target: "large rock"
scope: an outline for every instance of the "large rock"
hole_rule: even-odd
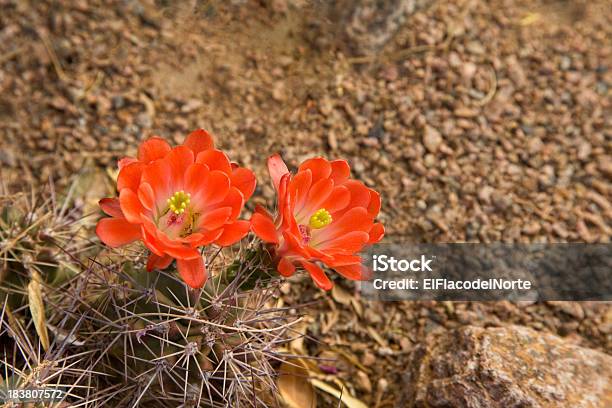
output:
[[[435,334],[429,337],[425,343],[413,351],[409,368],[406,374],[406,386],[400,407],[471,407],[506,407],[612,407],[612,357],[596,350],[579,347],[559,337],[519,326],[512,326],[500,328],[482,328],[469,326],[453,331]]]
[[[312,2],[325,10],[319,15],[327,15],[322,20],[328,20],[332,24],[335,37],[350,48],[351,53],[363,56],[379,52],[406,22],[409,17],[417,11],[427,7],[435,1],[433,0],[336,0],[334,1],[326,1]]]

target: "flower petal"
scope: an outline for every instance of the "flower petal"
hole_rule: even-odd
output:
[[[147,229],[147,223],[145,222],[142,226],[141,230],[143,238],[143,241],[146,247],[152,252],[159,256],[164,256],[163,244],[158,240],[156,234],[154,225],[152,231],[150,226]],[[146,221],[149,219],[143,217],[143,221]],[[153,223],[151,220],[150,222],[152,225]]]
[[[291,231],[286,230],[281,233],[287,244],[288,250],[289,251],[298,255],[305,258],[309,257],[309,253],[300,242],[298,238]]]
[[[355,180],[349,180],[343,184],[348,188],[351,193],[351,201],[348,207],[362,207],[367,208],[370,202],[371,198],[370,191],[362,182]]]
[[[230,224],[225,225],[223,228],[223,232],[219,238],[214,242],[220,246],[228,246],[233,244],[237,242],[249,233],[250,223],[247,221],[241,220]]]
[[[323,251],[339,251],[342,253],[346,253],[351,254],[360,251],[368,241],[369,237],[368,233],[361,231],[353,231],[320,245],[319,248]]]
[[[207,276],[205,268],[204,262],[201,256],[197,256],[199,257],[189,260],[177,259],[177,268],[180,275],[183,280],[186,284],[192,288],[201,288],[207,280]]]
[[[334,182],[335,185],[339,185],[346,181],[350,176],[350,166],[346,160],[335,160],[330,162],[331,168],[331,173],[330,177]]]
[[[141,213],[146,211],[140,202],[137,195],[130,189],[121,189],[119,199],[123,213],[126,219],[131,223],[137,224],[142,223],[141,218]]]
[[[138,189],[137,195],[140,201],[145,208],[151,211],[155,210],[155,194],[150,184],[148,183],[141,183]]]
[[[118,169],[120,170],[127,165],[138,161],[136,158],[130,157],[126,157],[121,159],[118,161]]]
[[[175,192],[172,190],[170,182],[171,178],[171,172],[169,163],[165,160],[158,160],[152,163],[151,163],[144,168],[141,182],[150,184],[155,194],[156,205],[160,208],[165,208],[167,199]]]
[[[223,233],[223,228],[218,228],[220,229],[209,231],[195,233],[185,238],[185,242],[186,241],[194,248],[211,244],[216,240],[220,238]]]
[[[163,249],[165,253],[177,259],[182,259],[186,260],[198,258],[200,257],[200,253],[195,249],[190,246],[176,245],[168,246],[169,242],[160,241],[164,245]]]
[[[225,224],[229,219],[231,215],[232,211],[232,207],[221,207],[203,214],[197,221],[198,228],[203,228],[207,230],[214,230],[219,228]]]
[[[194,163],[194,156],[192,150],[184,146],[178,146],[173,148],[166,158],[170,166],[171,182],[171,189],[175,192],[184,188],[184,184],[185,174],[189,166]]]
[[[282,257],[279,262],[277,268],[278,271],[282,276],[287,277],[292,276],[295,272],[296,268],[290,260],[289,261],[287,257]]]
[[[329,177],[331,173],[332,168],[329,162],[323,158],[319,157],[315,158],[309,159],[303,162],[299,167],[298,173],[307,169],[310,169],[312,172],[312,176],[313,184],[320,180]]]
[[[264,207],[260,204],[258,204],[255,206],[254,213],[258,213],[268,217],[268,218],[272,219],[272,214]]]
[[[350,202],[351,195],[348,189],[344,186],[335,186],[332,192],[326,201],[322,205],[321,207],[324,208],[332,214],[336,213],[346,208]]]
[[[214,144],[212,136],[204,129],[197,129],[189,134],[184,141],[183,145],[189,148],[193,151],[195,158],[202,151],[212,149],[214,148]]]
[[[216,170],[222,171],[228,175],[232,174],[231,164],[228,158],[224,153],[219,150],[210,149],[200,152],[197,156],[195,162],[207,165],[211,171]]]
[[[134,162],[124,166],[119,172],[117,180],[117,190],[120,191],[124,188],[129,188],[135,191],[137,190],[140,182],[144,167],[145,167],[143,163],[139,162]]]
[[[255,235],[265,242],[270,243],[277,243],[279,242],[275,225],[272,219],[265,215],[260,213],[254,213],[251,219],[251,229]]]
[[[252,195],[255,190],[256,186],[256,179],[254,174],[251,170],[244,168],[239,167],[232,171],[231,180],[231,184],[242,192],[245,201],[249,199]]]
[[[324,203],[328,200],[333,190],[334,184],[331,179],[321,179],[313,185],[309,192],[303,209],[300,213],[305,215],[305,216],[309,217],[315,212],[322,207]]]
[[[161,256],[156,255],[155,253],[150,253],[148,259],[146,269],[150,272],[156,269],[158,270],[162,270],[166,268],[170,265],[173,260],[173,258],[167,255]]]
[[[228,206],[233,209],[229,219],[235,220],[239,215],[243,207],[245,201],[241,192],[236,187],[231,187],[230,190],[225,198],[219,205]]]
[[[171,149],[170,145],[163,139],[157,136],[154,136],[141,143],[138,150],[138,160],[146,164],[150,162],[164,157]]]
[[[370,201],[367,207],[368,211],[369,214],[374,218],[377,216],[380,210],[381,206],[381,199],[379,193],[371,189],[369,189],[370,195]]]
[[[334,267],[334,270],[346,278],[352,280],[369,280],[372,276],[372,270],[369,268],[359,263],[356,264],[341,266]]]
[[[226,197],[230,189],[230,180],[227,174],[217,170],[213,171],[209,171],[206,165],[195,163],[187,170],[185,181],[185,190],[191,192],[191,201],[193,208],[197,211],[204,211],[206,207],[220,202]]]
[[[368,242],[369,244],[373,244],[378,242],[383,238],[385,231],[385,229],[382,223],[375,223],[372,227],[369,232],[369,238]]]
[[[125,219],[121,218],[103,218],[98,223],[96,227],[96,234],[102,242],[111,247],[118,247],[132,242],[142,237],[139,225],[131,224]]]
[[[308,255],[304,258],[311,259],[316,259],[324,263],[329,266],[335,265],[334,260],[339,256],[349,256],[347,255],[329,254],[311,246],[304,247]],[[349,263],[355,263],[354,259],[353,261]]]
[[[339,219],[335,220],[328,226],[320,230],[315,230],[313,234],[313,241],[321,242],[333,239],[347,233],[354,231],[358,231],[367,232],[371,229],[373,222],[366,209],[362,207],[355,207],[345,212]]]
[[[288,185],[291,177],[291,173],[285,173],[281,178],[277,195],[278,197],[278,212],[279,216],[277,220],[277,224],[286,226],[290,228],[297,226],[293,213],[292,205],[289,197],[288,190]]]
[[[374,244],[381,240],[385,235],[385,227],[379,222],[378,222],[374,224],[370,230],[369,235],[370,235],[370,239],[368,239],[368,244]]]
[[[99,201],[99,205],[102,211],[108,215],[115,218],[125,218],[121,209],[120,204],[118,198],[104,198]]]
[[[322,261],[328,266],[334,268],[341,266],[356,264],[361,264],[362,260],[361,256],[352,254],[348,255],[340,254],[335,254],[332,256],[328,256],[329,259]]]
[[[280,181],[283,175],[290,173],[286,165],[279,154],[276,154],[269,157],[267,162],[268,168],[269,173],[272,179],[274,187],[278,192],[279,188]]]
[[[295,203],[295,209],[299,214],[307,202],[307,197],[312,185],[312,173],[309,169],[304,171],[300,172],[290,179],[288,183],[288,190],[291,198],[292,196]]]
[[[302,266],[307,270],[315,283],[318,287],[324,290],[329,290],[333,287],[333,283],[329,279],[321,268],[317,265],[313,263],[305,261],[301,261]]]
[[[195,196],[204,196],[207,191],[207,185],[210,171],[207,166],[199,163],[193,163],[187,170],[185,174],[185,191],[186,191],[192,194],[191,201],[195,203],[199,199]]]

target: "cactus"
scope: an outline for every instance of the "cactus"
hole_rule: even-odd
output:
[[[8,193],[0,185],[0,282],[5,293],[11,293],[10,287],[16,289],[23,287],[24,279],[31,275],[31,271],[35,271],[44,276],[47,282],[60,281],[77,273],[71,258],[79,255],[89,247],[88,239],[84,239],[82,210],[73,204],[70,194],[60,201],[50,186],[50,194],[31,187],[29,192]]]
[[[4,391],[9,388],[84,386],[88,376],[84,376],[79,364],[86,359],[87,352],[83,354],[67,354],[65,347],[50,347],[46,316],[48,312],[44,294],[52,285],[76,275],[77,271],[71,258],[81,255],[90,245],[88,241],[83,239],[80,210],[67,195],[60,201],[50,185],[50,192],[41,192],[31,186],[29,192],[9,192],[5,186],[0,186],[0,300],[1,304],[0,323],[0,363],[2,382],[0,388]]]
[[[6,386],[27,388],[34,386],[61,387],[68,391],[65,401],[71,405],[132,407],[201,406],[273,406],[277,404],[275,380],[276,368],[286,357],[278,349],[296,335],[293,327],[300,319],[275,305],[279,282],[271,268],[271,260],[264,247],[254,242],[242,243],[240,248],[206,249],[207,268],[211,277],[202,289],[192,289],[182,281],[172,267],[165,272],[146,272],[143,248],[136,243],[126,249],[106,252],[99,246],[93,248],[87,240],[73,238],[80,227],[78,210],[70,203],[58,209],[53,200],[38,206],[24,194],[2,196],[0,228],[3,259],[2,300],[0,365]]]
[[[109,393],[106,403],[117,406],[266,406],[274,402],[274,365],[284,357],[276,350],[292,336],[292,326],[299,320],[274,307],[274,297],[280,281],[256,282],[252,289],[242,290],[243,284],[251,279],[244,271],[268,267],[254,258],[238,269],[234,278],[228,281],[226,259],[241,259],[248,250],[242,249],[236,254],[206,254],[211,261],[207,267],[214,275],[201,290],[189,289],[173,272],[145,272],[142,264],[129,262],[104,264],[93,262],[84,273],[51,298],[56,312],[49,320],[59,328],[80,326],[77,330],[83,349],[96,350],[90,370],[98,373],[96,389],[114,389],[116,393]],[[72,299],[78,299],[80,304],[74,307]]]

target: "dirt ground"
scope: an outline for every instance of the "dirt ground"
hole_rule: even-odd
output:
[[[111,180],[117,158],[134,154],[138,142],[155,133],[179,143],[190,130],[200,127],[209,129],[232,159],[255,170],[260,184],[248,207],[271,202],[274,193],[265,170],[265,157],[278,150],[291,166],[312,155],[348,158],[355,176],[382,193],[383,207],[380,219],[385,223],[388,238],[413,242],[609,242],[612,235],[612,116],[610,111],[612,14],[609,1],[514,0],[438,2],[410,17],[390,43],[373,55],[352,55],[334,33],[338,30],[318,2],[252,1],[248,2],[90,1],[0,1],[0,160],[3,180],[16,184],[27,178],[65,188],[76,175],[89,174],[94,182],[81,192],[85,203],[112,193]],[[407,353],[430,331],[469,324],[485,326],[520,324],[567,337],[579,344],[612,353],[612,309],[607,304],[566,302],[540,304],[420,302],[375,303],[359,300],[352,285],[340,281],[332,294],[321,293],[305,277],[297,277],[284,289],[284,302],[290,305],[317,299],[320,303],[308,310],[306,349],[311,356],[334,359],[322,366],[320,376],[342,383],[368,406],[393,406],[398,394]]]

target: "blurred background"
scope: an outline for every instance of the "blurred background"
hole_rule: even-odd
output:
[[[117,159],[135,153],[139,141],[156,134],[179,144],[191,129],[207,128],[232,159],[257,171],[259,186],[248,207],[272,202],[273,190],[265,169],[265,157],[278,150],[291,166],[313,155],[348,158],[355,176],[382,193],[383,207],[381,214],[389,238],[409,242],[609,242],[612,234],[612,132],[610,111],[612,12],[609,0],[460,0],[451,2],[430,0],[343,0],[335,2],[298,0],[169,1],[165,0],[65,1],[0,1],[0,157],[2,184],[11,189],[29,185],[61,191],[77,181],[74,192],[85,213],[95,212],[98,198],[112,194]],[[351,284],[339,281],[330,297],[316,290],[307,279],[297,278],[282,291],[285,304],[319,300],[303,329],[308,335],[304,348],[310,355],[334,360],[317,373],[341,382],[368,406],[392,406],[401,402],[403,389],[417,381],[405,372],[415,362],[413,353],[430,333],[471,325],[516,331],[519,325],[564,338],[564,347],[582,346],[609,354],[612,349],[612,310],[607,303],[552,302],[543,304],[419,302],[378,303],[362,301]]]

